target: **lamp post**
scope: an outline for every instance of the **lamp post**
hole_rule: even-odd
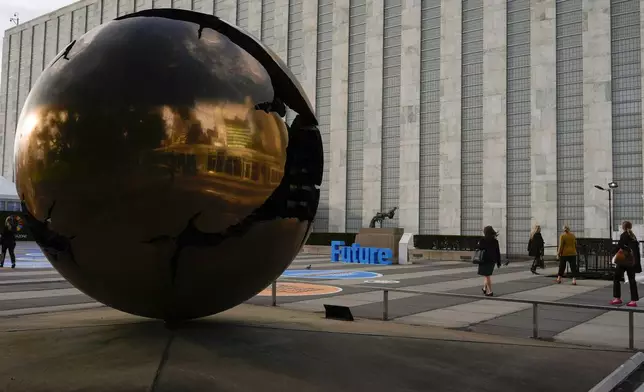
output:
[[[618,187],[617,183],[613,181],[612,181],[608,184],[607,188],[597,185],[593,185],[596,189],[608,192],[609,208],[608,207],[609,213],[609,236],[612,241],[613,237],[613,228],[612,205],[612,193],[614,189]]]

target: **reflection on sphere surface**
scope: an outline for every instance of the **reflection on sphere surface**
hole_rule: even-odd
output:
[[[15,145],[16,182],[30,230],[54,267],[77,288],[99,301],[129,313],[168,320],[196,318],[220,312],[249,299],[276,279],[293,260],[308,235],[318,202],[322,165],[321,141],[308,102],[299,85],[277,57],[241,31],[213,17],[186,11],[157,10],[135,14],[99,26],[68,46],[43,73],[28,96],[19,121]],[[282,118],[286,105],[297,111],[309,123],[288,128]]]

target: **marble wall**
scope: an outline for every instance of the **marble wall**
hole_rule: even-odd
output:
[[[220,18],[230,23],[235,24],[236,20],[237,12],[237,0],[216,0],[213,7],[214,14]]]
[[[417,233],[419,229],[420,181],[420,86],[421,24],[421,0],[409,0],[403,2],[401,14],[401,58],[400,125],[399,200],[399,226],[410,232]]]
[[[372,217],[381,209],[381,182],[382,110],[383,80],[383,58],[382,53],[384,33],[384,0],[371,0],[366,3],[366,9],[365,84],[364,119],[365,129],[363,137],[364,144],[363,151],[363,223],[367,225]]]
[[[505,235],[507,213],[506,208],[506,153],[507,149],[506,142],[507,137],[506,128],[507,62],[507,39],[506,28],[507,0],[484,0],[483,23],[484,34],[483,51],[483,151],[483,226],[492,225],[496,231],[502,233],[498,238],[501,248],[505,248],[507,236]]]
[[[439,214],[439,233],[449,235],[460,235],[461,231],[460,223],[461,209],[461,108],[461,43],[462,3],[449,0],[441,0],[441,41],[440,88],[441,92],[440,103],[440,147]]]
[[[612,140],[611,133],[605,131],[611,129],[612,123],[611,84],[611,36],[605,32],[610,30],[611,17],[610,10],[610,0],[583,0],[582,6],[583,22],[583,62],[584,144],[584,187],[587,191],[584,195],[584,237],[609,237],[607,221],[608,215],[607,193],[594,189],[595,184],[604,186],[612,180]]]
[[[538,0],[533,3],[531,11],[531,67],[532,71],[531,80],[532,91],[531,104],[532,111],[531,126],[531,147],[532,151],[531,162],[531,176],[532,180],[531,199],[531,206],[533,223],[541,226],[544,239],[547,244],[556,244],[558,231],[557,222],[557,181],[556,158],[556,41],[555,0]]]
[[[347,166],[347,140],[348,80],[349,26],[349,0],[335,0],[333,8],[333,54],[331,88],[330,144],[329,181],[329,232],[344,232],[346,224]]]
[[[640,31],[644,34],[644,1],[640,1]],[[641,67],[641,86],[644,86],[644,56],[643,54],[640,69]],[[644,124],[644,88],[641,89],[642,119],[642,124]],[[644,53],[644,39],[640,39],[641,53]],[[643,147],[642,152],[643,153],[642,160],[642,164],[644,165],[644,149]],[[642,137],[644,141],[644,126],[642,130],[643,134]],[[642,196],[644,200],[644,195],[642,195]],[[643,171],[644,167],[643,165]]]

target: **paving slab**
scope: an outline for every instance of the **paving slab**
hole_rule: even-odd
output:
[[[37,291],[44,290],[67,289],[73,288],[72,285],[62,278],[47,278],[38,280],[32,279],[27,280],[23,279],[11,283],[13,284],[4,284],[0,283],[0,293],[7,293],[16,292],[16,285],[20,284],[20,291]]]
[[[52,306],[66,304],[75,304],[95,302],[95,300],[83,294],[78,295],[71,295],[47,297],[43,297],[19,299],[11,301],[3,301],[1,311],[12,310],[17,310],[25,308],[30,308],[38,306]]]
[[[577,325],[587,322],[606,312],[602,310],[549,306],[543,306],[539,306],[539,336],[543,338],[553,338],[558,334]],[[469,330],[485,333],[496,333],[520,337],[531,336],[533,327],[532,320],[532,309],[528,309],[469,326]],[[605,287],[586,292],[553,302],[563,302],[594,305],[602,304],[611,288]],[[589,285],[598,285],[598,283],[589,282]]]
[[[419,325],[427,324],[449,328],[467,328],[474,324],[477,324],[521,311],[532,309],[532,304],[507,302],[491,300],[480,300],[415,314],[399,318],[394,321]],[[550,285],[550,286],[504,295],[505,298],[547,301],[553,301],[566,299],[581,293],[596,290],[596,285],[577,286]]]

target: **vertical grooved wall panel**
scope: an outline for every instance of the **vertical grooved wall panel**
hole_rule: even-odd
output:
[[[87,6],[87,31],[89,31],[98,26],[99,26],[100,14],[100,6],[97,1],[96,3]]]
[[[421,88],[420,102],[421,107],[420,118],[420,168],[419,177],[420,185],[419,194],[420,198],[419,207],[419,234],[439,234],[438,223],[439,205],[440,125],[440,50],[441,28],[441,0],[422,0],[421,7]]]
[[[7,100],[5,126],[5,133],[3,141],[3,147],[2,174],[5,178],[11,179],[11,164],[10,160],[12,156],[10,145],[13,143],[17,120],[18,100],[18,87],[20,75],[21,39],[21,33],[10,35],[9,52],[8,76],[7,85]]]
[[[383,70],[382,141],[382,153],[381,208],[384,212],[399,206],[399,192],[400,116],[400,80],[401,64],[400,60],[401,52],[401,15],[402,7],[401,0],[387,0],[384,4]],[[382,227],[398,227],[398,215],[392,219],[383,221]]]
[[[262,42],[270,48],[274,50],[274,28],[275,6],[275,0],[262,0],[261,32]]]
[[[482,170],[483,150],[483,117],[482,113],[483,103],[483,0],[464,0],[462,11],[462,49],[461,126],[462,141],[461,148],[461,235],[480,235],[484,226],[483,217],[483,174]]]
[[[157,9],[162,8],[171,8],[172,4],[172,0],[152,0],[153,2],[153,8]],[[107,2],[109,0],[103,0]],[[113,0],[115,1],[117,0]]]
[[[64,50],[67,45],[71,42],[72,35],[71,26],[72,19],[71,14],[67,13],[58,17],[59,24],[58,41],[58,52]]]
[[[11,36],[7,34],[3,37],[2,60],[2,69],[0,75],[1,80],[0,87],[0,131],[2,132],[0,135],[0,149],[4,145],[5,135],[7,129],[7,124],[8,118],[7,114],[8,102],[8,86],[9,66],[11,50],[10,51]],[[2,166],[2,162],[4,157],[0,157],[0,167]]]
[[[642,224],[644,216],[643,195],[644,196],[642,154],[641,54],[640,0],[611,0],[611,40],[612,118],[613,179],[619,186],[614,192],[614,221],[617,227],[623,220],[628,220],[635,224]]]
[[[584,156],[583,133],[583,55],[582,32],[582,0],[556,0],[556,74],[557,100],[556,104],[557,174],[557,220],[559,230],[563,225],[569,225],[573,232],[584,233]]]
[[[40,75],[45,65],[44,63],[45,43],[45,25],[46,24],[42,23],[35,26],[34,27],[33,55],[32,60],[31,70],[32,76],[30,89],[34,85],[37,79]]]
[[[18,87],[18,103],[16,113],[16,121],[15,128],[17,128],[17,124],[23,107],[31,88],[31,78],[32,74],[31,69],[33,42],[33,29],[30,28],[22,31],[21,53],[19,69],[20,69],[20,75]],[[13,168],[13,143],[11,143],[11,148],[9,152],[11,156],[11,165]],[[14,180],[10,177],[8,178],[13,180]]]
[[[118,0],[117,15],[119,16],[123,16],[132,13],[134,8],[134,1],[136,0]]]
[[[303,42],[302,18],[303,6],[303,0],[289,0],[288,31],[287,62],[289,68],[298,81],[302,78],[303,64],[302,58]],[[290,124],[294,118],[294,112],[290,109],[287,113],[287,122]]]
[[[87,11],[86,7],[82,7],[82,8],[72,11],[72,40],[77,39],[81,37],[86,31],[86,15]]]
[[[206,1],[210,1],[212,2],[214,0],[192,0],[192,10],[197,11],[195,12],[210,13],[205,11],[203,2],[204,3]]]
[[[178,9],[191,10],[192,4],[191,5],[191,0],[173,0],[172,7],[173,8]]]
[[[530,12],[530,0],[509,0],[507,7],[507,99],[506,103],[507,155],[507,253],[513,255],[524,254],[531,227],[531,93]]]
[[[146,9],[146,1],[144,0],[135,0],[135,11],[140,11]]]
[[[211,0],[214,1],[214,15],[220,17],[224,9],[225,4],[224,3],[225,0]]]
[[[237,26],[245,30],[248,30],[248,7],[249,7],[248,3],[250,0],[238,0],[237,7],[237,19],[236,17]],[[253,0],[254,2],[259,0]]]
[[[364,112],[365,55],[366,35],[366,0],[350,0],[349,31],[348,76],[347,142],[347,170],[346,221],[345,232],[358,232],[362,225],[363,154]]]
[[[58,26],[57,19],[54,19],[46,21],[45,26],[46,31],[45,34],[45,67],[47,67],[55,57],[58,52],[58,46],[57,42],[58,38]]]
[[[320,194],[320,201],[318,210],[314,224],[314,231],[324,232],[328,230],[329,224],[329,182],[330,142],[331,92],[332,46],[333,30],[333,0],[318,0],[318,7],[317,57],[316,92],[316,112],[323,143],[324,155],[324,173]]]
[[[108,22],[116,18],[118,13],[118,3],[117,5],[118,0],[103,0],[103,14],[102,23]],[[153,0],[154,4],[155,4],[154,8],[167,8],[168,5],[162,4],[162,1]]]

